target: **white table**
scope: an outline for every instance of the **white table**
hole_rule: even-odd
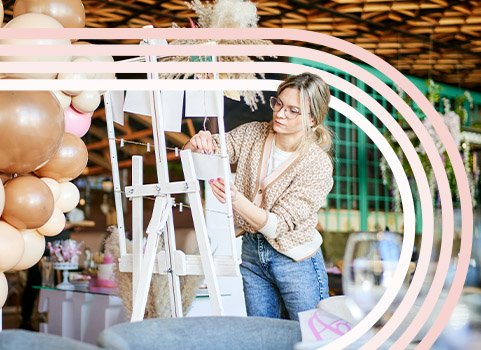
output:
[[[53,334],[95,344],[99,335],[103,330],[116,324],[129,321],[124,314],[122,300],[111,291],[99,288],[97,292],[76,290],[72,291],[41,287],[40,292],[39,304],[38,308],[39,312],[47,315],[46,322],[40,324],[40,332]],[[219,281],[225,315],[236,316],[246,316],[242,287],[242,281],[240,277],[220,277]],[[211,305],[208,297],[199,293],[186,317],[207,316],[212,314]]]
[[[123,310],[122,301],[118,296],[106,293],[99,292],[73,291],[61,290],[54,288],[41,288],[38,308],[39,312],[47,314],[47,323],[40,323],[40,332],[58,335],[78,340],[89,343],[96,344],[97,338],[101,331],[118,323],[127,321],[124,315]]]

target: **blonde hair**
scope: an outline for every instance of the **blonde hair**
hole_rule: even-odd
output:
[[[298,90],[300,94],[300,104],[302,120],[305,132],[305,136],[301,141],[298,148],[302,148],[306,145],[308,140],[312,140],[318,144],[325,152],[330,153],[332,142],[332,132],[328,127],[324,125],[324,120],[328,113],[329,108],[330,94],[329,87],[322,78],[317,75],[306,72],[298,75],[291,76],[279,85],[277,91],[277,95],[287,88],[293,88]],[[310,127],[310,118],[312,118],[314,125]],[[306,113],[309,109],[311,113]]]

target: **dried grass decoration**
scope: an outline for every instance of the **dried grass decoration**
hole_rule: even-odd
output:
[[[197,15],[197,23],[191,20],[191,24],[193,28],[256,28],[259,19],[256,6],[251,1],[237,0],[218,0],[204,4],[199,0],[194,0],[187,4],[190,9],[194,10]],[[189,45],[207,43],[213,43],[221,45],[265,45],[272,44],[270,40],[242,39],[236,40],[173,40],[169,45]],[[240,102],[242,96],[246,104],[250,107],[252,111],[256,111],[258,102],[266,103],[262,91],[224,91],[224,96]],[[200,79],[212,79],[214,74],[174,73],[166,73],[159,76],[164,79],[187,79],[193,77]],[[218,79],[256,79],[259,77],[264,79],[265,75],[261,73],[220,73]],[[163,58],[160,61],[194,62],[197,61],[210,61],[210,58],[204,57],[175,56]],[[218,62],[254,62],[249,56],[220,56],[216,58]],[[259,60],[264,60],[263,56],[255,56]],[[173,24],[174,29],[179,27],[175,22]]]

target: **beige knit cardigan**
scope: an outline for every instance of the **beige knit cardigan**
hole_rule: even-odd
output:
[[[229,159],[232,164],[237,163],[237,169],[235,183],[236,188],[255,204],[277,216],[277,229],[275,234],[266,238],[273,248],[296,261],[300,261],[314,254],[322,243],[322,237],[316,229],[318,219],[317,214],[333,186],[332,169],[332,163],[328,155],[316,144],[312,142],[302,151],[295,152],[266,178],[269,157],[274,140],[274,134],[271,123],[261,122],[251,122],[240,126],[225,134]],[[241,234],[245,232],[257,232],[260,227],[253,227],[242,218],[238,213],[234,212],[235,225],[242,229]],[[214,135],[215,141],[219,147],[219,135]]]

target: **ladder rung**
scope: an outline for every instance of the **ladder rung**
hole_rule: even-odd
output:
[[[200,255],[186,255],[181,251],[177,250],[176,255],[174,271],[179,275],[204,275],[201,259]],[[217,276],[239,276],[238,269],[239,261],[235,261],[231,256],[213,256],[215,271]],[[166,274],[165,252],[161,252],[156,256],[153,273],[162,274]],[[132,272],[133,261],[132,254],[124,254],[119,261],[119,270],[122,272]],[[177,258],[183,255],[186,259]]]

